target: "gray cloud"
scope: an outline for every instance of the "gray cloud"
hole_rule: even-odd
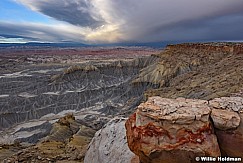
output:
[[[26,5],[34,10],[61,21],[64,21],[74,25],[84,26],[95,27],[102,25],[103,20],[99,16],[94,13],[93,12],[93,7],[90,1],[88,0],[47,0],[49,1],[43,0],[37,0],[39,1],[31,0],[18,0],[25,5]]]
[[[116,0],[50,0],[15,0],[34,10],[58,20],[73,24],[61,27],[55,26],[41,25],[44,27],[39,27],[35,25],[14,25],[14,28],[5,28],[0,23],[0,34],[13,31],[14,35],[20,35],[24,37],[29,37],[38,40],[63,40],[65,39],[86,42],[124,42],[128,41],[141,42],[177,40],[185,41],[190,40],[243,40],[243,1],[235,0],[205,0],[201,1],[191,0]]]
[[[61,26],[57,27],[53,25],[47,25],[35,23],[25,24],[27,23],[21,23],[15,24],[17,23],[0,22],[0,36],[2,36],[6,38],[22,38],[26,40],[33,41],[46,41],[50,42],[69,41],[74,41],[81,42],[84,40],[84,36],[82,34],[75,32],[82,29],[77,28],[73,26]]]
[[[172,1],[166,0],[161,1],[159,0],[154,0],[148,1],[142,0],[140,6],[135,6],[131,17],[126,16],[127,23],[122,28],[129,37],[128,39],[136,41],[138,40],[147,41],[174,40],[220,40],[224,39],[225,40],[234,38],[241,40],[243,39],[242,34],[243,30],[241,27],[243,26],[242,19],[239,18],[243,15],[243,1],[239,1],[231,0],[233,1],[219,0],[210,1],[208,0],[201,1],[187,0],[176,0]]]
[[[182,21],[166,25],[156,26],[150,28],[146,28],[146,31],[141,31],[141,34],[137,35],[135,40],[152,41],[159,41],[163,40],[170,41],[194,41],[192,40],[199,41],[215,41],[219,40],[223,41],[230,40],[243,40],[243,29],[241,28],[243,25],[243,14],[239,15],[234,13],[233,15],[229,15],[225,16],[209,18],[205,19],[199,19],[187,21]]]

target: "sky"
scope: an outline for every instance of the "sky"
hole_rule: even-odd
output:
[[[168,41],[243,41],[243,0],[0,0],[0,42],[8,43],[9,42],[31,42],[35,41],[40,42],[76,42],[92,44],[103,43],[117,43],[132,42],[136,43]]]

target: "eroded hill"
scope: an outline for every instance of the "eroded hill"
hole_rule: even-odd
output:
[[[143,69],[137,79],[132,82],[142,82],[156,84],[160,86],[160,88],[146,91],[146,96],[158,95],[162,97],[173,98],[181,97],[190,98],[196,98],[209,100],[218,97],[229,96],[233,93],[238,92],[242,89],[243,85],[243,44],[217,43],[210,43],[206,44],[181,44],[168,46],[163,52],[158,55],[160,61]]]

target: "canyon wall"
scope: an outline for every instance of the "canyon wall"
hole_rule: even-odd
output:
[[[164,51],[157,55],[160,59],[160,61],[154,64],[148,66],[142,69],[138,77],[132,82],[137,83],[148,83],[157,84],[160,88],[148,90],[144,93],[147,97],[154,96],[158,96],[170,98],[184,97],[185,98],[196,98],[208,100],[218,97],[231,96],[231,94],[240,91],[243,86],[243,52],[242,54],[243,47],[243,43],[206,43],[204,44],[189,44],[169,45]]]
[[[77,119],[82,119],[88,127],[98,130],[113,117],[117,115],[128,115],[140,102],[143,98],[143,93],[148,86],[145,84],[132,85],[131,82],[137,75],[141,69],[157,61],[156,57],[145,56],[141,58],[100,61],[93,61],[72,65],[65,64],[63,65],[58,64],[44,65],[32,65],[19,72],[0,76],[1,93],[0,98],[0,132],[0,143],[16,141],[29,140],[30,144],[49,133],[52,124],[59,118],[63,116],[67,113],[73,113]],[[5,129],[11,129],[12,134],[9,138],[9,132]],[[19,125],[26,122],[26,125]],[[37,139],[31,138],[32,135]],[[29,133],[24,135],[23,133]]]

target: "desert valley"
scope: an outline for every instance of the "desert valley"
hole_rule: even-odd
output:
[[[169,45],[162,50],[142,47],[68,48],[48,48],[14,47],[1,49],[1,71],[0,82],[1,86],[0,105],[0,161],[7,162],[91,162],[95,163],[104,161],[109,162],[116,160],[120,162],[138,162],[139,158],[141,162],[178,162],[174,155],[181,155],[185,162],[191,162],[197,156],[227,156],[242,157],[242,148],[240,144],[243,140],[242,120],[243,110],[243,43],[188,43],[186,44]],[[224,139],[231,140],[230,144],[226,143]],[[215,149],[209,148],[214,144]],[[209,126],[202,130],[204,125]],[[230,145],[235,145],[232,149]]]

